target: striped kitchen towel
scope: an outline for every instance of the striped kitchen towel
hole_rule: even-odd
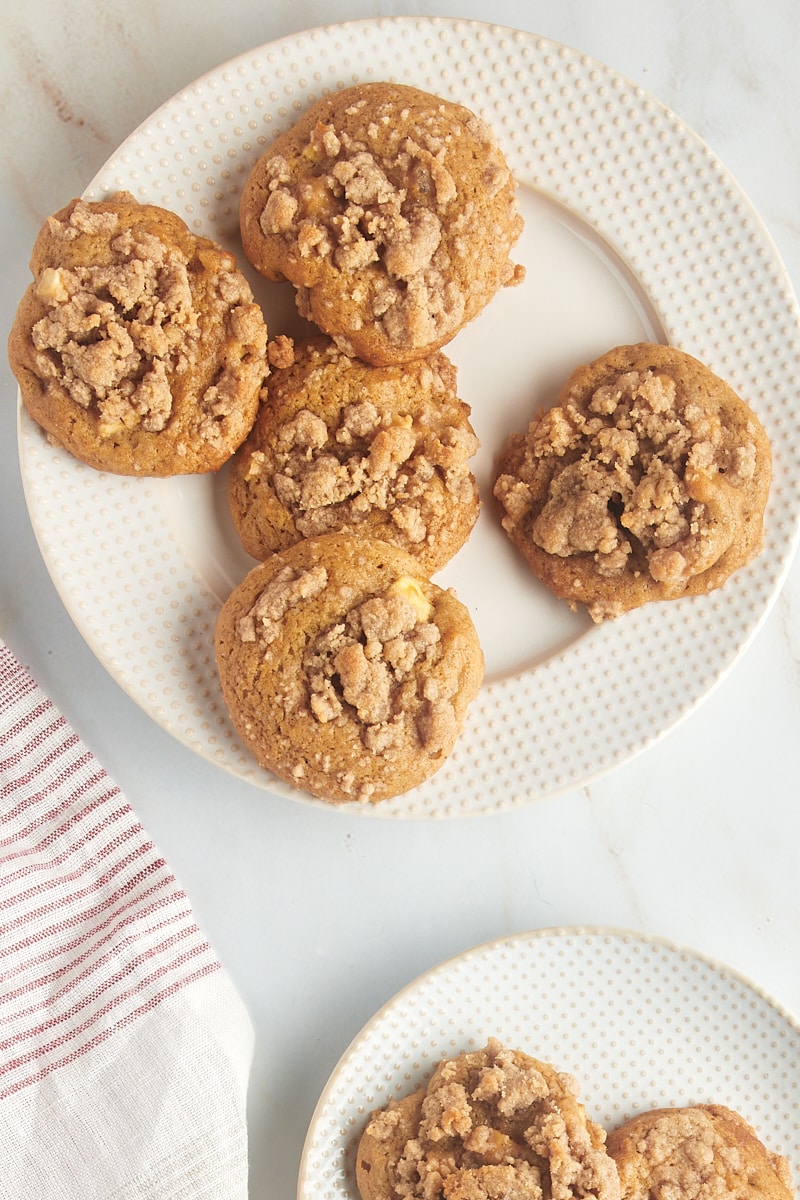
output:
[[[117,787],[6,646],[0,641],[0,1197],[12,1200],[131,1200],[137,1198],[244,1200],[247,1194],[246,1090],[252,1049],[252,1028],[239,998],[194,919],[189,901]]]

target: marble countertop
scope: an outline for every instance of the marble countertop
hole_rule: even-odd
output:
[[[154,723],[102,668],[70,620],[40,555],[28,517],[16,456],[16,386],[4,363],[0,417],[7,464],[0,478],[0,634],[63,711],[111,774],[172,866],[251,1014],[257,1037],[250,1092],[251,1196],[286,1200],[293,1195],[304,1136],[319,1093],[344,1050],[372,1014],[419,973],[473,945],[520,931],[579,925],[628,929],[671,939],[742,972],[792,1013],[800,1015],[800,565],[795,564],[753,644],[697,710],[646,751],[585,787],[495,816],[451,821],[372,821],[266,794],[193,755]],[[791,32],[796,22],[795,0],[774,0],[756,10],[744,0],[607,0],[563,4],[541,0],[416,4],[240,0],[224,9],[205,0],[111,0],[101,7],[84,0],[34,0],[0,15],[0,87],[4,117],[0,145],[7,194],[0,219],[4,251],[3,325],[7,330],[28,279],[28,252],[43,218],[81,192],[119,143],[163,101],[221,62],[278,37],[334,21],[400,15],[488,20],[560,41],[606,63],[666,104],[715,151],[759,211],[795,284],[800,280],[800,133],[800,84]]]

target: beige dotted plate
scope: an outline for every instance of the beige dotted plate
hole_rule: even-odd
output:
[[[441,1059],[484,1046],[491,1036],[576,1076],[587,1112],[608,1131],[638,1113],[656,1107],[718,1102],[739,1111],[756,1129],[767,1146],[791,1159],[795,1183],[800,1179],[800,1028],[778,1005],[735,972],[665,941],[630,933],[593,929],[559,929],[523,934],[483,945],[444,963],[404,989],[369,1022],[341,1059],[321,1096],[310,1125],[301,1162],[297,1200],[358,1200],[354,1171],[356,1145],[369,1112],[424,1085]]]
[[[486,504],[470,541],[436,581],[454,587],[473,615],[484,648],[488,675],[455,752],[438,774],[417,790],[364,812],[383,817],[449,816],[497,811],[584,784],[652,743],[694,708],[733,665],[761,625],[785,577],[798,534],[800,475],[800,319],[786,272],[751,205],[711,151],[666,108],[608,68],[566,47],[523,33],[472,22],[403,17],[323,28],[260,47],[193,84],[166,104],[128,138],[87,189],[89,199],[120,189],[177,211],[192,226],[240,254],[237,213],[242,184],[253,162],[310,102],[332,88],[368,78],[408,82],[467,104],[495,126],[517,178],[526,226],[517,257],[529,270],[523,286],[505,292],[449,346],[482,446],[475,465]],[[524,428],[534,408],[551,399],[572,367],[622,342],[664,339],[704,359],[754,406],[771,436],[776,464],[764,552],[711,597],[652,605],[599,628],[569,611],[536,582],[502,534],[490,496],[494,460],[509,431]],[[304,798],[259,770],[236,738],[220,696],[213,655],[213,629],[221,601],[252,564],[240,549],[226,509],[226,474],[161,481],[121,479],[92,472],[48,444],[21,413],[20,458],[30,514],[48,568],[74,621],[112,675],[160,725],[202,756],[264,788]],[[295,328],[291,292],[249,275],[274,335]]]

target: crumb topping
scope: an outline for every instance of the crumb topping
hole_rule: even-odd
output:
[[[540,1172],[536,1167],[521,1161],[517,1166],[501,1165],[488,1165],[473,1169],[466,1169],[444,1179],[441,1195],[448,1200],[541,1200],[543,1193]]]
[[[440,329],[453,327],[463,319],[466,296],[452,277],[451,256],[443,238],[446,224],[454,231],[456,247],[474,215],[469,202],[455,215],[459,188],[447,162],[452,143],[469,133],[483,149],[485,195],[490,198],[511,185],[511,175],[488,127],[476,117],[464,127],[444,119],[444,108],[416,114],[412,126],[407,110],[398,115],[391,104],[378,104],[362,137],[355,137],[345,129],[318,122],[301,152],[303,169],[296,177],[287,159],[277,152],[267,163],[269,195],[259,220],[264,236],[276,235],[297,246],[302,260],[325,262],[347,275],[378,265],[382,282],[371,294],[371,316],[381,324],[388,340],[399,347],[416,347],[432,343]],[[509,262],[507,283],[517,283],[522,274]],[[298,290],[298,302],[303,302],[303,289]]]
[[[321,564],[304,571],[300,572],[287,565],[279,571],[261,592],[248,612],[237,621],[237,633],[242,642],[259,642],[269,647],[280,634],[280,623],[292,607],[302,600],[312,599],[327,586],[327,571]]]
[[[575,1097],[575,1082],[562,1074],[549,1081],[533,1062],[524,1062],[493,1038],[484,1052],[447,1061],[439,1067],[428,1086],[422,1105],[419,1128],[405,1144],[397,1162],[394,1186],[397,1197],[408,1200],[569,1200],[573,1197],[591,1197],[595,1200],[619,1200],[619,1184],[614,1164],[604,1150],[602,1130],[588,1122]],[[379,1141],[387,1142],[396,1136],[398,1110],[389,1108],[372,1117],[366,1133]]]
[[[308,648],[302,661],[310,690],[309,708],[319,723],[354,720],[362,726],[361,739],[367,751],[379,754],[400,742],[411,730],[417,743],[433,755],[451,743],[457,721],[451,696],[426,672],[438,662],[441,655],[441,633],[430,612],[421,606],[413,586],[415,581],[406,579],[400,588],[393,586],[382,595],[373,597],[351,609],[344,619],[319,635]]]
[[[192,288],[192,264],[182,250],[143,230],[123,229],[117,212],[99,212],[79,201],[65,222],[51,217],[48,225],[55,241],[72,242],[83,234],[108,238],[113,261],[109,264],[44,267],[35,284],[37,297],[47,306],[47,312],[33,327],[32,336],[39,375],[62,388],[77,405],[98,411],[100,436],[111,438],[122,429],[140,428],[151,433],[165,429],[173,409],[172,378],[188,376],[202,355],[202,327]],[[231,255],[220,252],[214,289],[208,294],[212,321],[225,322],[229,335],[240,343],[264,350],[264,325]],[[223,436],[221,423],[237,404],[239,374],[235,363],[226,363],[199,400],[202,418],[196,432],[201,439],[215,444]]]
[[[715,562],[724,548],[719,539],[728,536],[707,501],[710,481],[722,478],[733,489],[752,481],[757,460],[754,440],[732,450],[726,447],[719,418],[679,396],[675,382],[668,374],[631,371],[596,389],[586,403],[572,399],[532,421],[526,441],[525,461],[518,478],[501,474],[494,489],[507,514],[504,522],[518,523],[531,503],[531,484],[542,464],[552,467],[546,501],[533,521],[530,536],[535,544],[555,556],[591,555],[599,573],[612,578],[625,572],[634,544],[643,550],[650,576],[658,582],[678,581],[699,573]]]
[[[267,353],[269,365],[277,369],[285,369],[291,367],[295,360],[294,340],[286,335],[279,335],[268,342]]]
[[[252,477],[268,471],[277,498],[291,514],[297,531],[304,537],[313,537],[346,524],[357,525],[377,510],[386,514],[412,547],[424,543],[446,508],[454,502],[471,503],[474,488],[468,461],[478,448],[478,441],[470,428],[447,425],[438,430],[414,420],[410,414],[390,414],[368,399],[345,405],[337,415],[337,424],[331,425],[308,409],[302,409],[284,424],[271,448],[252,454],[247,473]],[[436,477],[444,488],[430,487]]]

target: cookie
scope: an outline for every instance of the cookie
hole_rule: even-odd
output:
[[[233,454],[253,425],[266,372],[266,323],[233,256],[210,240],[194,235],[177,215],[153,205],[140,205],[125,192],[96,203],[75,200],[46,221],[37,238],[30,263],[34,279],[21,301],[9,339],[9,356],[26,409],[53,441],[93,468],[124,475],[163,476],[216,470]]]
[[[426,1087],[373,1113],[359,1141],[356,1158],[356,1179],[362,1200],[431,1200],[545,1200],[549,1198],[592,1197],[596,1200],[620,1200],[619,1182],[614,1164],[605,1149],[605,1132],[585,1114],[574,1079],[517,1050],[509,1050],[493,1038],[484,1049],[443,1061]]]
[[[749,1123],[737,1113],[723,1106],[710,1104],[682,1108],[654,1110],[639,1115],[611,1133],[608,1138],[608,1151],[615,1161],[619,1173],[623,1200],[647,1200],[651,1197],[680,1197],[684,1200],[792,1200],[794,1193],[787,1159],[766,1149]]]
[[[771,479],[771,453],[767,435],[750,407],[703,363],[672,347],[645,343],[615,348],[587,365],[578,367],[564,384],[556,406],[535,415],[526,433],[511,435],[499,459],[494,494],[501,506],[503,528],[537,576],[574,609],[583,604],[595,621],[611,618],[650,601],[704,594],[716,588],[757,554],[763,544],[765,508]]]
[[[456,370],[441,352],[403,367],[374,367],[345,355],[328,339],[322,337],[295,345],[292,364],[272,371],[256,423],[230,465],[229,498],[232,520],[246,551],[259,560],[302,539],[330,532],[352,533],[382,539],[414,555],[425,575],[442,567],[466,541],[480,511],[478,487],[467,462],[479,446],[469,421],[469,408],[456,396]]]
[[[247,178],[240,205],[240,227],[245,254],[256,270],[272,281],[288,280],[295,286],[297,309],[348,353],[376,365],[397,364],[425,356],[442,347],[487,304],[501,287],[519,282],[525,272],[508,257],[523,228],[511,171],[489,127],[467,108],[409,86],[381,82],[355,85],[319,100],[260,157]]]
[[[420,575],[416,560],[399,549],[373,539],[331,534],[298,543],[255,567],[234,590],[220,611],[216,632],[216,655],[223,694],[238,734],[261,765],[279,777],[327,801],[379,801],[412,789],[440,768],[453,748],[467,709],[482,683],[483,658],[474,626],[465,607],[454,596]]]

